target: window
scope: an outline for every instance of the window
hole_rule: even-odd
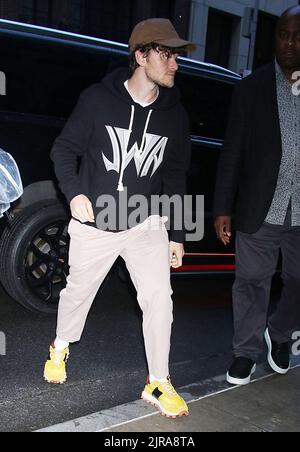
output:
[[[232,93],[232,84],[193,75],[178,73],[176,83],[182,94],[182,101],[189,115],[192,135],[218,139],[224,139]]]
[[[234,16],[212,9],[210,9],[209,13],[207,35],[205,61],[211,63],[213,63],[228,68],[232,41],[232,37],[234,26]]]
[[[1,98],[0,109],[10,111],[60,117],[67,117],[75,105],[82,90],[94,83],[98,82],[116,65],[127,65],[127,57],[122,58],[112,54],[106,53],[94,52],[74,46],[68,46],[40,40],[0,37],[1,56],[0,69],[6,74],[7,84],[7,95]]]
[[[270,62],[274,59],[275,55],[275,49],[274,47],[276,26],[278,18],[266,13],[260,12],[259,14],[256,41],[255,50],[254,65],[254,69],[259,67]]]

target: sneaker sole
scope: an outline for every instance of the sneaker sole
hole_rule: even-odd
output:
[[[227,373],[226,378],[227,382],[230,384],[237,386],[243,386],[247,385],[251,383],[251,378],[254,373],[255,373],[256,369],[256,364],[255,364],[252,369],[250,375],[246,378],[245,379],[241,379],[235,378],[230,376],[229,372]]]
[[[265,332],[265,340],[267,344],[268,348],[268,362],[273,371],[281,375],[286,375],[290,369],[290,364],[289,367],[286,369],[284,369],[277,366],[272,357],[272,344],[270,336],[268,329]]]
[[[63,385],[65,382],[66,384],[67,378],[64,379],[66,380],[60,381],[49,380],[44,374],[44,379],[47,383],[55,385]]]
[[[151,396],[147,393],[144,391],[141,396],[142,400],[158,409],[164,417],[175,419],[179,417],[187,417],[189,414],[189,412],[185,410],[179,413],[173,413],[169,412],[162,407],[157,399]]]

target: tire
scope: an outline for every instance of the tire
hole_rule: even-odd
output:
[[[24,307],[32,311],[50,314],[55,314],[57,311],[60,291],[66,286],[66,281],[69,271],[68,263],[69,241],[68,229],[69,217],[63,205],[54,200],[37,203],[25,209],[15,217],[11,224],[4,230],[0,244],[0,281],[9,295]]]

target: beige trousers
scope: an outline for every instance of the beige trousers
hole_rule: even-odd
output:
[[[105,232],[78,222],[72,219],[69,225],[69,234],[71,238],[69,258],[70,272],[65,290],[61,291],[58,315],[57,337],[70,343],[79,341],[81,337],[88,314],[98,290],[117,258],[121,256],[124,260],[138,294],[138,301],[143,313],[143,330],[149,373],[159,378],[164,378],[169,375],[169,361],[171,330],[173,319],[173,312],[172,291],[170,279],[169,239],[164,223],[164,219],[158,216],[153,216],[135,228],[117,233]]]

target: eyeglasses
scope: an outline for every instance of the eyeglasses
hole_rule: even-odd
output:
[[[173,58],[176,60],[179,55],[178,51],[174,51],[169,49],[163,49],[159,47],[157,47],[154,49],[159,55],[161,60],[165,62],[171,60],[169,59]]]

